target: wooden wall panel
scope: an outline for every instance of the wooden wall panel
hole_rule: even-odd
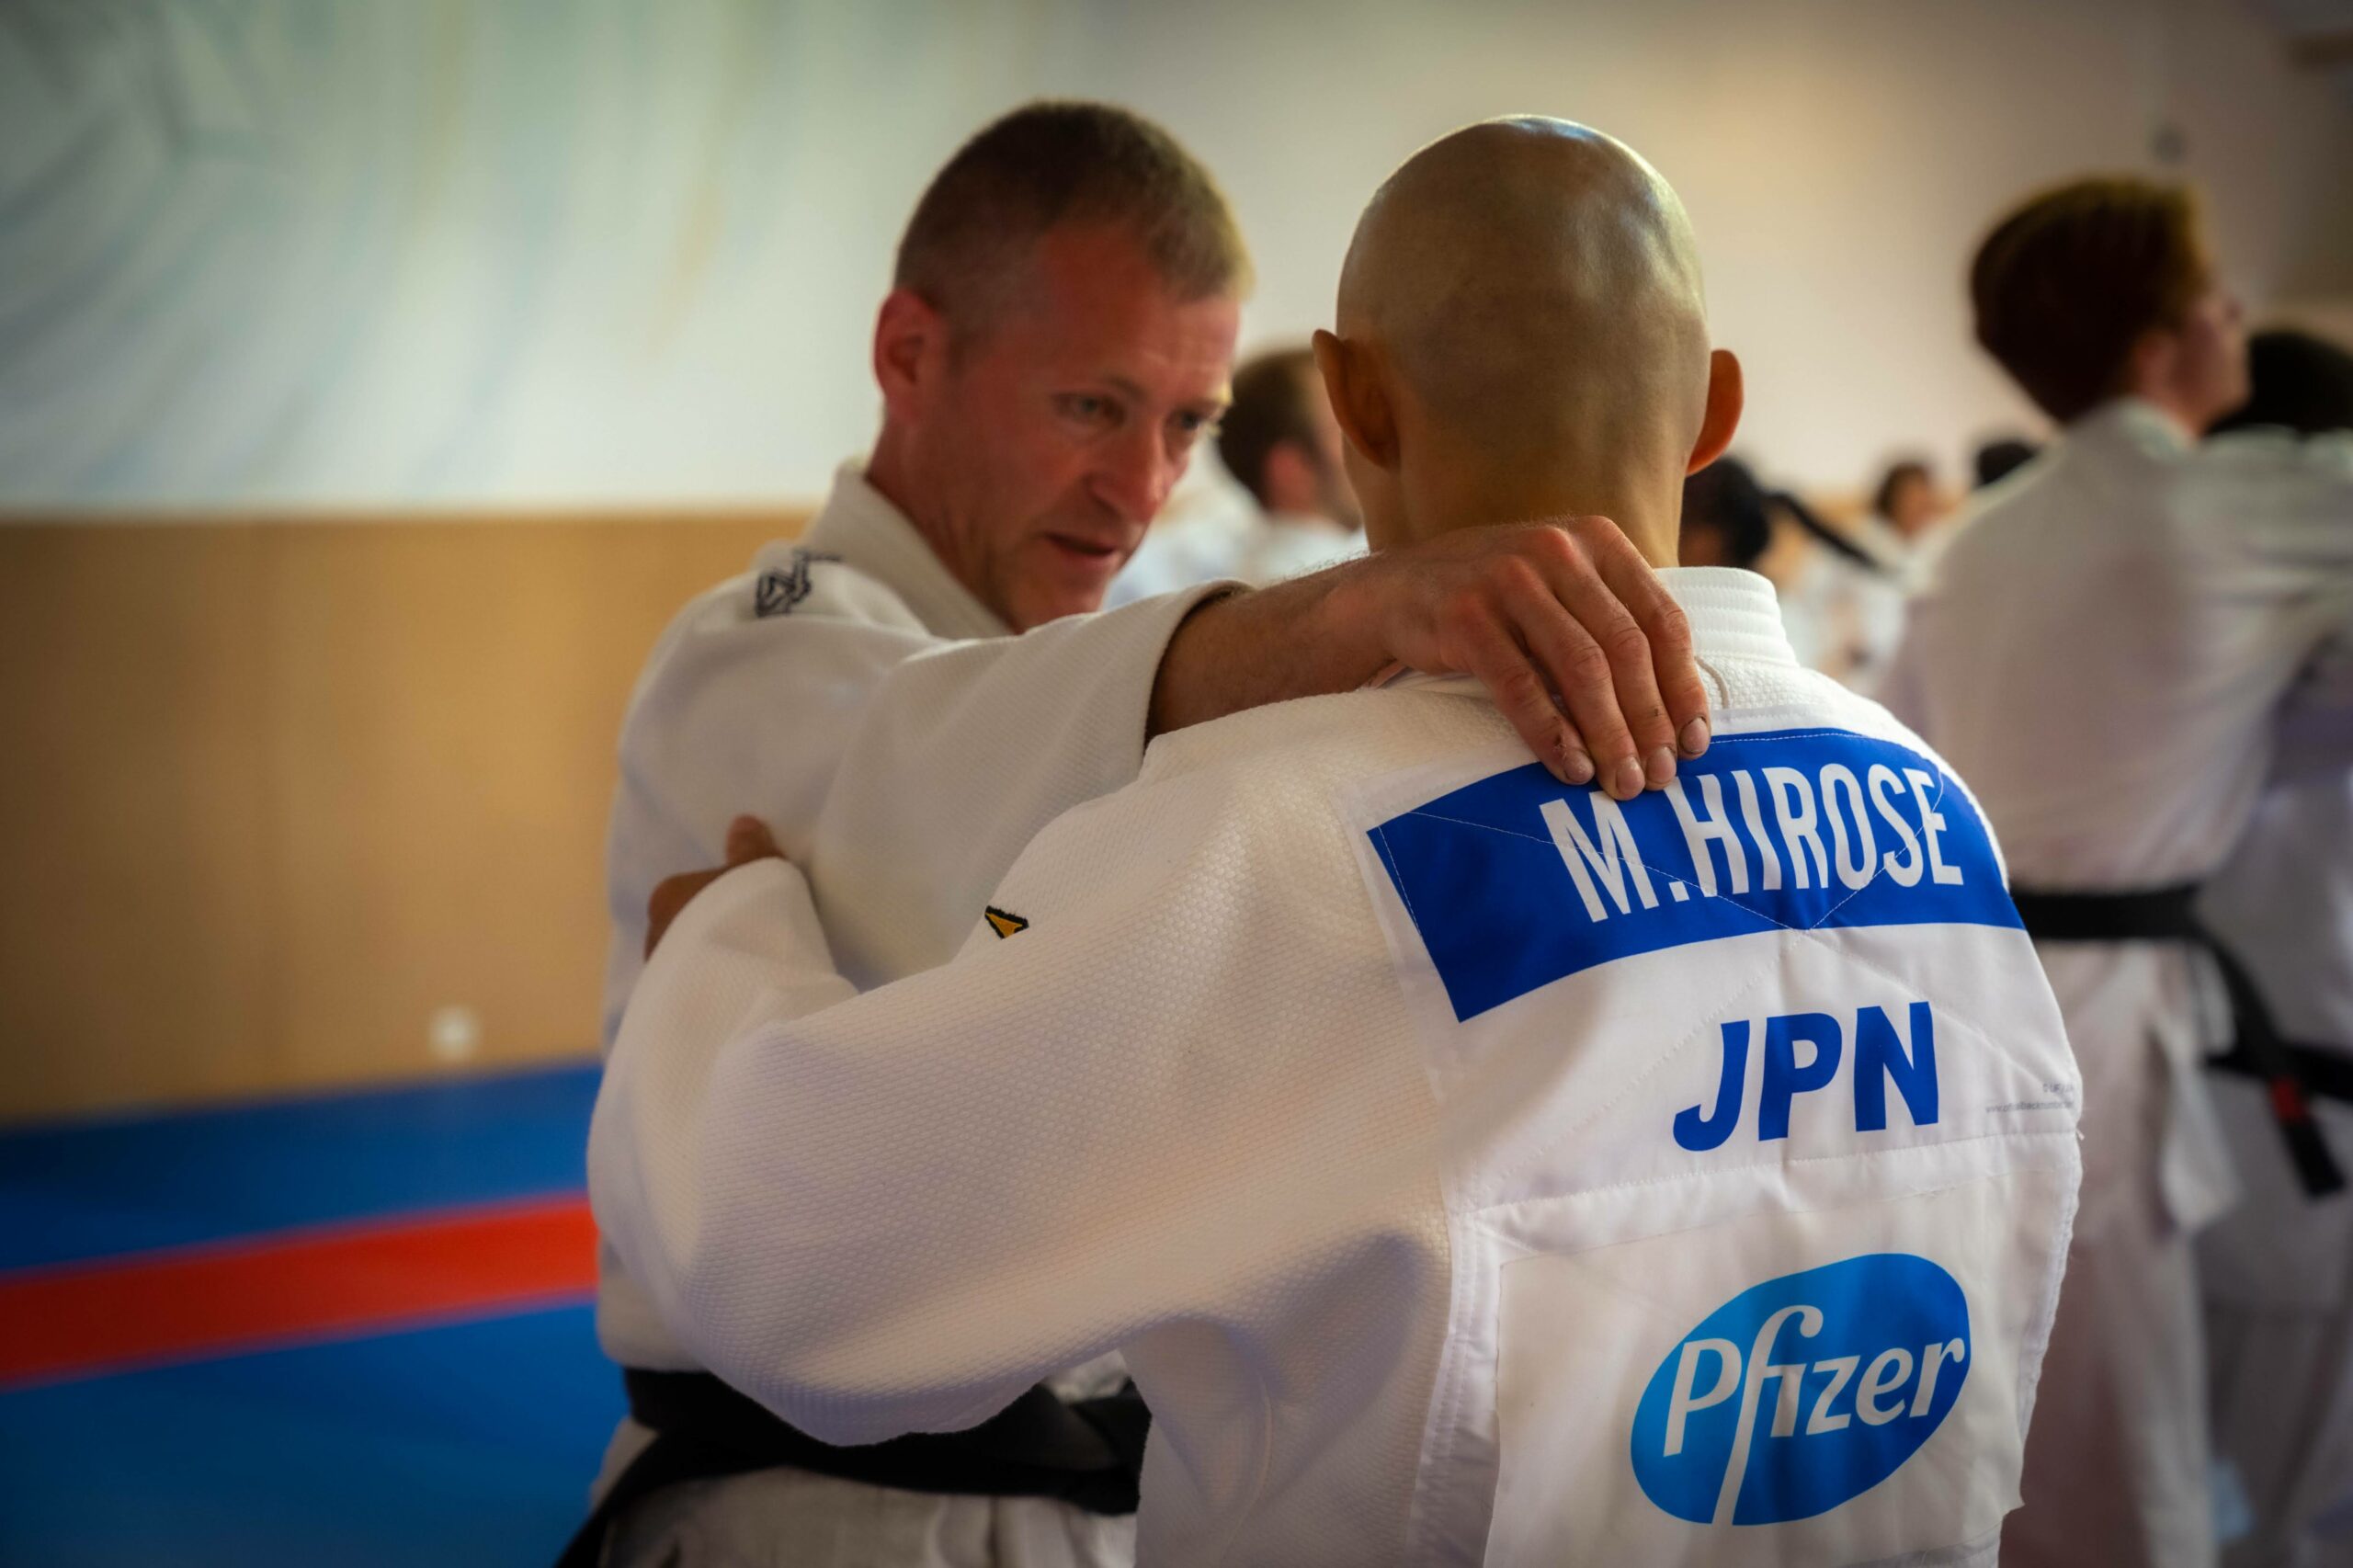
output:
[[[463,1006],[481,1018],[480,1066],[592,1051],[606,931],[600,869],[616,733],[631,683],[660,627],[689,595],[742,568],[760,541],[798,529],[797,514],[574,519],[0,524],[0,1118],[12,1119],[410,1076],[444,1068],[427,1047],[435,1010]]]

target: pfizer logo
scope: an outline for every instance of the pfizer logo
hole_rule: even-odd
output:
[[[1636,1410],[1631,1456],[1640,1484],[1652,1502],[1670,1515],[1699,1524],[1768,1525],[1822,1514],[1859,1495],[1897,1471],[1939,1426],[1958,1398],[1972,1362],[1967,1304],[1960,1285],[1943,1267],[1919,1256],[1888,1253],[1863,1256],[1764,1282],[1738,1294],[1693,1327],[1657,1367]]]

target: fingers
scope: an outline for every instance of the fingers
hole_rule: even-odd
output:
[[[1554,691],[1588,751],[1592,779],[1613,797],[1623,801],[1642,792],[1645,780],[1634,741],[1620,709],[1609,657],[1543,576],[1533,569],[1505,575],[1499,592],[1512,639],[1527,648],[1550,705]]]
[[[1482,682],[1499,709],[1547,769],[1567,785],[1583,785],[1592,780],[1596,770],[1586,742],[1567,722],[1529,655],[1506,629],[1502,616],[1481,601],[1465,599],[1456,612],[1459,623],[1452,629],[1461,649],[1463,668]]]
[[[724,842],[724,866],[671,876],[656,885],[649,898],[646,955],[650,958],[665,933],[691,900],[727,871],[765,858],[783,858],[767,825],[755,816],[742,815],[731,821]]]
[[[1620,590],[1600,570],[1601,561],[1613,561],[1615,576],[1641,597],[1641,585],[1655,583],[1647,566],[1612,522],[1597,517],[1574,519],[1574,533],[1563,538],[1566,549],[1547,551],[1540,557],[1550,587],[1600,654],[1599,666],[1586,654],[1573,672],[1584,689],[1562,686],[1562,695],[1596,745],[1596,756],[1613,794],[1620,794],[1620,778],[1632,780],[1635,794],[1643,787],[1661,788],[1675,776],[1677,750],[1677,727],[1660,693],[1649,636]],[[1582,703],[1600,707],[1605,694],[1612,699],[1626,739],[1617,747],[1605,743],[1594,732]],[[1663,619],[1644,599],[1654,619]]]
[[[1609,524],[1587,544],[1597,573],[1639,626],[1647,645],[1655,689],[1663,703],[1677,753],[1688,759],[1706,752],[1711,733],[1707,688],[1701,676],[1687,617],[1654,573],[1620,529]]]
[[[739,815],[731,822],[725,840],[725,865],[731,869],[765,858],[783,858],[767,826],[758,818],[748,815]]]
[[[666,879],[655,886],[648,901],[648,923],[645,955],[650,958],[671,925],[695,895],[723,874],[723,869],[681,873]]]

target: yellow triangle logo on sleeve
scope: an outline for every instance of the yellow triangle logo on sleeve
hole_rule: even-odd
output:
[[[1008,937],[1027,928],[1029,924],[1029,920],[994,906],[984,908],[984,919],[1000,939]]]

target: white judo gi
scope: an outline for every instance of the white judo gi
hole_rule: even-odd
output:
[[[2353,447],[2313,441],[2294,461],[2254,460],[2230,442],[2200,449],[2152,405],[2125,398],[2086,415],[2029,468],[1984,495],[1944,553],[1931,588],[1913,603],[1907,640],[1884,696],[1967,778],[1999,832],[2018,885],[2057,891],[2143,890],[2206,877],[2234,844],[2267,777],[2274,707],[2313,654],[2353,625],[2353,536],[2339,517]],[[2229,1037],[2211,967],[2179,943],[2044,943],[2042,954],[2086,1078],[2084,1200],[2029,1462],[2025,1506],[2011,1527],[2006,1561],[2020,1564],[2200,1564],[2213,1562],[2199,1311],[2188,1237],[2228,1207],[2237,1190],[2198,1062]]]
[[[1132,779],[1142,760],[1150,694],[1168,636],[1206,587],[1099,617],[1068,619],[1017,639],[951,575],[921,535],[850,463],[801,540],[763,549],[750,571],[699,596],[676,618],[651,654],[625,719],[608,850],[608,892],[614,932],[605,998],[608,1044],[641,971],[649,894],[662,878],[721,860],[726,824],[739,812],[759,813],[808,874],[846,973],[871,985],[945,961],[961,941],[974,908],[1036,831],[1063,810]],[[1118,1563],[1129,1557],[1131,1520],[1093,1517],[1048,1499],[938,1497],[791,1471],[684,1486],[617,1531],[615,1562],[665,1550],[661,1538],[688,1531],[685,1562],[726,1559],[732,1529],[805,1564]],[[597,1326],[605,1351],[620,1365],[659,1370],[697,1365],[608,1245],[601,1249]],[[648,1440],[643,1428],[625,1422],[608,1458],[604,1485]],[[1092,1394],[1117,1366],[1083,1377],[1066,1392]]]
[[[590,1144],[599,1222],[699,1357],[798,1426],[836,1443],[972,1425],[1052,1368],[1120,1347],[1154,1414],[1138,1524],[1140,1562],[1284,1565],[1987,1562],[2015,1487],[2078,1177],[2075,1076],[2051,994],[2004,890],[1998,853],[1967,793],[1884,711],[1796,665],[1763,579],[1722,570],[1665,573],[1716,684],[1714,745],[1668,789],[1622,804],[1552,780],[1476,687],[1457,679],[1288,703],[1160,738],[1134,786],[1061,818],[1023,854],[952,964],[860,996],[834,971],[800,871],[774,859],[730,871],[686,907],[648,969],[615,1046]]]
[[[2209,1083],[2246,1192],[2241,1204],[2200,1237],[2198,1256],[2206,1322],[2216,1460],[2229,1477],[2225,1498],[2244,1504],[2245,1519],[2223,1554],[2228,1568],[2353,1568],[2353,1192],[2315,1199],[2301,1189],[2270,1119],[2263,1084],[2216,1074]],[[2353,1058],[2353,776],[2343,764],[2353,726],[2353,660],[2335,655],[2305,680],[2283,719],[2279,764],[2236,850],[2206,886],[2201,915],[2252,973],[2285,1035]],[[2313,1108],[2340,1161],[2353,1163],[2353,1105],[2315,1097]],[[2353,494],[2343,525],[2353,529]]]

